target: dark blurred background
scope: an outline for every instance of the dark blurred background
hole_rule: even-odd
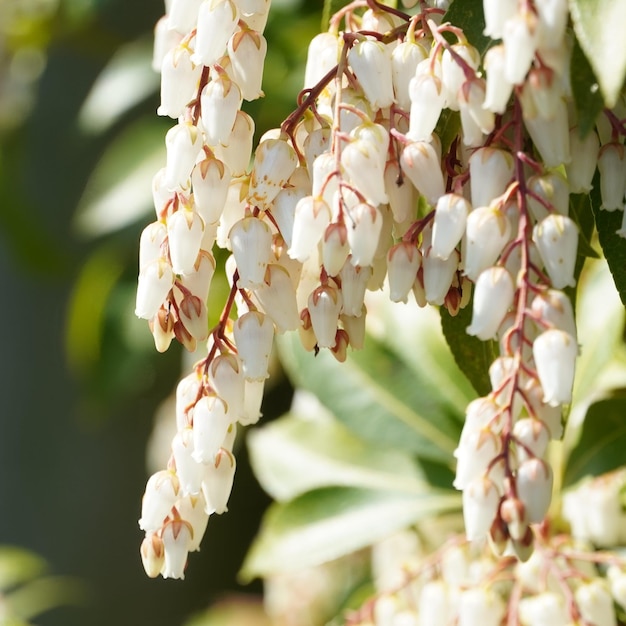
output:
[[[259,594],[260,584],[239,588],[235,576],[268,500],[254,481],[246,462],[245,445],[240,445],[237,476],[228,515],[212,517],[201,552],[191,555],[186,581],[148,580],[137,552],[143,535],[137,525],[146,477],[146,448],[157,406],[171,393],[181,372],[181,352],[174,345],[166,355],[156,354],[147,325],[133,316],[138,236],[152,219],[149,180],[171,120],[156,118],[158,78],[149,67],[152,28],[165,9],[159,0],[0,0],[0,263],[3,333],[0,384],[0,544],[32,549],[46,560],[50,574],[70,577],[76,583],[56,599],[67,605],[47,612],[33,621],[45,626],[177,625],[229,593]],[[257,136],[287,116],[301,84],[306,42],[320,29],[322,0],[276,0],[266,32],[270,46],[264,82],[266,98],[245,108],[257,119]],[[266,418],[281,414],[289,406],[291,390],[279,374],[263,405]],[[113,79],[103,89],[101,73],[106,67]]]

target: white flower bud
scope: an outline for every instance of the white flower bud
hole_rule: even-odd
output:
[[[534,57],[537,44],[537,19],[534,13],[527,9],[512,16],[503,24],[502,37],[505,49],[505,77],[511,84],[516,85],[523,83]]]
[[[195,52],[192,58],[194,62],[199,65],[210,66],[217,62],[224,54],[229,40],[236,29],[239,17],[237,8],[233,0],[204,0],[199,7],[197,22],[197,28],[195,40]]]
[[[205,479],[202,484],[202,491],[206,501],[206,512],[210,514],[214,512],[220,514],[227,511],[227,504],[232,488],[236,466],[235,458],[232,453],[221,448],[215,458],[215,462],[208,465],[206,469]]]
[[[532,595],[520,599],[518,607],[519,617],[522,626],[569,626],[571,622],[564,597],[560,594],[548,591],[536,595]]]
[[[180,44],[182,38],[181,34],[174,30],[170,30],[168,23],[168,17],[166,15],[159,19],[155,26],[154,33],[154,41],[152,63],[152,69],[160,74],[164,59],[168,52],[169,52]]]
[[[205,302],[196,296],[192,295],[185,295],[179,305],[179,318],[181,323],[192,338],[198,342],[205,341],[208,336],[208,314]]]
[[[156,578],[160,573],[163,567],[164,561],[164,549],[162,539],[155,533],[148,533],[141,544],[140,552],[145,572],[151,578]]]
[[[317,339],[317,343],[320,348],[331,348],[335,345],[339,314],[342,307],[341,291],[329,285],[325,286],[320,286],[311,293],[308,300],[308,308],[313,329]]]
[[[263,380],[268,377],[268,364],[271,352],[274,334],[274,327],[270,318],[257,311],[251,311],[238,318],[233,327],[233,333],[238,352],[243,364],[243,369],[246,380]]]
[[[438,121],[445,102],[445,94],[442,84],[441,79],[430,71],[430,59],[426,59],[419,64],[415,75],[409,83],[409,95],[411,103],[410,109],[409,130],[406,136],[413,141],[429,141]]]
[[[461,240],[465,232],[467,217],[471,210],[469,203],[465,198],[456,194],[450,193],[440,197],[436,206],[432,230],[431,255],[444,260],[448,258]]]
[[[436,205],[437,201],[445,192],[445,187],[439,157],[433,145],[425,141],[415,141],[405,146],[400,157],[400,163],[403,171],[417,189],[432,206]]]
[[[224,73],[219,73],[217,77],[209,82],[203,89],[201,96],[202,123],[205,134],[205,141],[210,146],[214,146],[219,143],[227,144],[237,116],[237,111],[241,108],[242,98],[241,91],[238,85],[234,82]]]
[[[176,466],[176,472],[180,481],[181,495],[198,494],[201,489],[201,483],[203,476],[203,470],[202,465],[195,460],[192,455],[193,451],[193,433],[192,428],[187,427],[177,432],[172,441],[172,453]]]
[[[544,401],[552,406],[571,402],[571,398],[576,358],[578,351],[576,340],[570,334],[560,330],[553,329],[546,331],[537,337],[533,344],[533,354],[539,379],[544,392]]]
[[[392,80],[394,88],[395,98],[398,106],[408,112],[411,106],[411,100],[409,94],[409,84],[411,79],[415,76],[418,63],[427,58],[427,53],[425,49],[421,44],[414,41],[405,40],[397,45],[392,52]]]
[[[533,240],[537,248],[553,286],[558,289],[568,286],[574,286],[576,282],[574,275],[578,242],[578,229],[575,223],[568,217],[556,214],[551,214],[535,226],[533,230]]]
[[[243,365],[238,355],[227,353],[215,357],[210,364],[208,372],[211,385],[218,395],[223,399],[226,404],[228,412],[232,421],[237,420],[244,412],[243,404],[244,388],[245,388],[244,381]]]
[[[264,283],[254,291],[261,306],[267,315],[269,315],[276,326],[276,332],[281,334],[289,330],[295,330],[300,327],[300,322],[294,285],[288,272],[282,265],[270,264],[267,268]]]
[[[555,111],[554,116],[550,119],[546,119],[540,115],[534,102],[529,95],[531,90],[524,90],[522,97],[523,119],[529,134],[546,167],[553,168],[569,163],[571,159],[569,138],[570,139],[567,108],[565,101],[560,99],[554,103]]]
[[[374,256],[377,250],[383,223],[383,218],[380,211],[373,206],[363,203],[359,203],[349,211],[349,218],[347,221],[347,238],[352,252],[351,263],[356,266],[367,266],[373,264]]]
[[[202,146],[201,134],[196,127],[189,123],[179,123],[168,131],[165,139],[167,155],[166,166],[164,174],[164,183],[166,188],[171,191],[175,191],[187,188],[192,170]]]
[[[584,621],[595,626],[616,626],[617,622],[612,598],[604,581],[600,579],[595,579],[587,583],[583,583],[575,590],[574,595],[581,614]]]
[[[428,303],[438,305],[443,305],[445,297],[449,290],[455,274],[459,268],[459,254],[455,249],[447,259],[443,260],[434,256],[430,253],[423,255],[422,262],[424,293],[425,298]]]
[[[565,331],[575,338],[577,334],[572,305],[570,300],[563,292],[552,289],[539,294],[533,299],[531,306],[532,313],[543,323],[547,323],[558,329]]]
[[[464,274],[472,280],[477,280],[479,275],[486,269],[495,263],[510,237],[510,224],[505,214],[495,208],[485,206],[476,208],[468,215],[466,225],[466,238],[463,249],[463,260]]]
[[[391,51],[383,42],[366,39],[356,42],[348,52],[348,61],[367,99],[375,110],[388,107],[394,102],[394,96],[392,78],[392,70]]]
[[[421,255],[417,247],[413,244],[409,242],[401,242],[389,249],[387,257],[387,264],[390,298],[394,302],[407,302],[408,295],[416,279],[417,272],[421,264]]]
[[[288,256],[301,262],[306,261],[318,243],[330,222],[331,216],[329,205],[319,196],[306,196],[299,201],[295,207],[294,224],[291,245],[288,250]]]
[[[184,497],[177,502],[176,507],[179,511],[180,517],[190,525],[192,532],[192,539],[188,547],[189,552],[198,551],[209,521],[209,515],[205,512],[206,505],[204,497],[201,492],[196,495]],[[196,464],[202,472],[203,466]]]
[[[261,408],[263,398],[265,381],[263,380],[250,380],[246,379],[245,383],[244,404],[245,414],[239,420],[240,425],[251,425],[257,423],[262,415]]]
[[[485,98],[485,82],[481,78],[465,82],[459,93],[458,97],[463,133],[463,143],[467,146],[480,146],[483,142],[483,135],[491,133],[495,125],[495,114],[484,106]]]
[[[162,247],[168,234],[165,225],[161,222],[154,222],[147,226],[141,233],[139,247],[139,269],[141,270],[147,265],[163,256]]]
[[[161,103],[157,110],[158,115],[167,116],[175,119],[182,115],[188,103],[195,98],[202,68],[193,64],[191,58],[189,50],[186,46],[180,45],[172,49],[165,55],[161,68]]]
[[[235,223],[230,231],[229,236],[239,275],[237,286],[241,289],[253,289],[263,284],[266,268],[271,256],[272,234],[268,224],[257,217],[247,216]]]
[[[155,316],[161,305],[165,300],[174,283],[175,278],[170,265],[164,258],[160,258],[149,263],[141,269],[139,274],[136,301],[135,313],[137,317],[144,319],[150,319]]]
[[[485,108],[497,114],[503,114],[506,110],[511,95],[513,90],[513,84],[507,80],[505,73],[505,50],[503,45],[499,45],[489,48],[485,55],[484,66],[487,74],[486,83],[486,91],[484,105]]]
[[[403,174],[397,161],[393,160],[387,162],[384,175],[385,188],[395,223],[403,223],[414,218],[416,213],[417,201],[417,193],[414,186],[410,182]]]
[[[488,206],[496,198],[502,195],[513,178],[514,170],[514,161],[512,155],[506,151],[489,147],[483,147],[473,152],[469,159],[471,194],[471,203],[473,207]]]
[[[365,294],[368,282],[372,275],[372,268],[369,266],[355,266],[347,260],[339,274],[341,281],[341,291],[343,298],[343,313],[347,315],[356,316],[360,316],[362,311]]]
[[[229,168],[233,177],[243,176],[248,170],[252,148],[255,125],[253,119],[246,113],[240,110],[237,113],[235,121],[227,144],[220,144],[214,147],[215,156],[226,164]]]
[[[161,533],[164,549],[164,561],[163,568],[161,572],[163,578],[184,579],[184,570],[186,565],[188,552],[192,541],[192,529],[189,523],[180,519],[170,519],[164,526]]]
[[[189,33],[196,25],[199,10],[202,0],[171,0],[171,4],[168,13],[168,24],[169,28],[176,31],[182,35]]]
[[[450,620],[451,606],[449,598],[449,586],[442,580],[430,580],[424,584],[420,591],[418,605],[419,607],[418,620],[418,626],[447,626]]]
[[[459,490],[463,490],[474,480],[484,474],[492,460],[497,456],[501,448],[501,439],[486,428],[468,433],[453,453],[457,460],[456,476],[452,486]]]
[[[343,149],[341,155],[341,163],[351,182],[365,197],[370,204],[376,205],[388,202],[384,181],[384,160],[381,160],[379,148],[373,142],[362,139],[352,139]]]
[[[491,588],[481,587],[470,588],[460,592],[459,598],[458,617],[458,626],[499,626],[501,623],[506,613],[506,605],[498,593]]]
[[[548,510],[551,500],[553,476],[551,467],[539,458],[529,458],[521,463],[517,471],[516,480],[518,498],[524,503],[528,523],[538,523],[542,522]]]
[[[498,39],[502,38],[505,24],[509,20],[517,15],[518,9],[518,4],[517,0],[483,0],[483,11],[485,19],[485,25],[484,34],[494,39]]]
[[[150,477],[147,482],[144,495],[142,501],[142,513],[139,523],[139,527],[145,531],[155,531],[161,528],[164,520],[168,515],[179,496],[180,490],[179,480],[176,474],[168,470],[161,470]]]
[[[254,163],[250,177],[249,202],[264,209],[269,207],[279,192],[287,183],[299,163],[295,152],[291,145],[282,139],[267,139],[259,144],[256,150]]]
[[[229,429],[235,418],[231,414],[230,409],[222,398],[212,395],[202,397],[195,405],[193,411],[193,448],[192,457],[197,463],[206,464],[213,462],[215,456],[222,445]]]
[[[466,332],[470,335],[476,336],[482,340],[495,339],[498,329],[513,301],[515,289],[512,277],[504,267],[491,267],[481,272],[477,280],[474,292],[472,320],[471,325],[467,327]]]
[[[528,417],[517,420],[513,429],[513,434],[517,441],[526,447],[518,446],[518,459],[523,460],[529,458],[529,453],[539,458],[543,458],[550,439],[550,434],[545,424],[539,419]]]
[[[181,208],[167,218],[167,228],[171,263],[173,272],[177,274],[185,274],[193,272],[200,248],[204,230],[204,223],[202,219],[196,212]]]
[[[327,73],[337,65],[340,47],[337,35],[330,32],[325,32],[319,34],[314,37],[309,44],[306,63],[303,89],[314,87]]]
[[[230,58],[233,78],[240,88],[244,99],[248,101],[255,100],[263,95],[261,88],[264,61],[267,50],[267,41],[261,33],[251,30],[241,30],[234,33],[228,42],[228,54]]]
[[[463,491],[463,514],[465,530],[468,541],[473,541],[486,537],[497,513],[500,500],[500,495],[494,483],[488,477],[480,476],[468,484]]]
[[[555,212],[563,215],[567,215],[569,211],[569,188],[568,183],[560,173],[552,172],[541,176],[533,176],[528,179],[527,184],[528,188],[534,195],[528,194],[527,199],[528,207],[533,217],[538,222],[545,218],[551,212]]]

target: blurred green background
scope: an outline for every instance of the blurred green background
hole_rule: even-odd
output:
[[[165,9],[159,0],[0,0],[0,259],[3,332],[0,385],[2,411],[0,423],[0,543],[33,550],[46,560],[49,573],[73,580],[52,593],[51,603],[68,603],[33,620],[45,626],[176,625],[230,593],[260,593],[260,584],[238,589],[235,576],[268,501],[250,474],[243,445],[238,454],[238,474],[228,516],[212,518],[201,552],[191,556],[186,582],[146,579],[138,553],[142,535],[137,525],[146,477],[146,447],[157,406],[172,391],[181,370],[181,353],[175,346],[165,355],[156,355],[147,325],[133,316],[138,236],[152,218],[149,180],[163,158],[163,137],[172,120],[157,118],[158,77],[150,68],[152,28]],[[323,0],[276,0],[266,32],[269,48],[264,85],[267,98],[246,107],[257,121],[257,136],[287,116],[300,87],[307,42],[320,28]],[[280,414],[289,406],[291,390],[278,376],[263,405],[266,418]]]

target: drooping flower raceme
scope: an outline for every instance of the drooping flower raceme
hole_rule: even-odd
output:
[[[240,109],[243,101],[262,97],[262,67],[268,46],[262,32],[268,16],[269,0],[172,0],[156,31],[154,62],[162,74],[160,114],[174,120],[166,136],[167,161],[153,179],[156,220],[141,236],[136,314],[149,321],[158,351],[165,351],[174,337],[191,351],[206,344],[206,354],[177,387],[176,432],[168,467],[148,480],[140,525],[147,535],[140,551],[149,576],[183,577],[187,552],[197,550],[209,516],[226,510],[236,466],[232,447],[238,424],[256,423],[274,335],[297,330],[306,350],[327,349],[340,361],[364,344],[366,292],[388,286],[391,300],[444,306],[452,317],[471,302],[472,312],[468,333],[496,345],[499,355],[490,369],[491,392],[469,405],[458,449],[455,487],[461,490],[468,538],[491,537],[493,544],[525,558],[533,545],[532,525],[542,522],[550,503],[552,472],[547,459],[548,440],[561,437],[560,407],[571,401],[578,344],[571,304],[562,290],[575,285],[578,227],[569,210],[569,194],[588,191],[598,164],[604,209],[624,210],[624,152],[618,123],[612,119],[612,133],[576,135],[566,61],[572,53],[565,33],[568,9],[562,0],[517,2],[485,0],[486,34],[503,40],[482,58],[457,26],[441,21],[441,11],[422,2],[411,14],[370,2],[355,2],[332,18],[329,31],[316,37],[309,48],[304,86],[298,105],[280,127],[266,133],[253,153],[254,120]],[[214,246],[232,253],[225,267],[231,289],[216,328],[208,329],[207,300],[216,266]],[[478,615],[501,616],[502,608],[490,593],[466,592],[458,600]],[[436,134],[442,113],[458,112],[461,127],[452,139]],[[432,586],[422,593],[435,597],[440,591]]]

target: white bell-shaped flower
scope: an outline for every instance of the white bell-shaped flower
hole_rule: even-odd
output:
[[[417,193],[415,188],[403,173],[397,160],[389,160],[386,165],[384,176],[385,188],[389,201],[389,205],[393,214],[393,218],[397,225],[413,220],[416,216],[417,200]]]
[[[195,165],[191,176],[195,207],[206,224],[212,224],[219,221],[226,202],[231,175],[230,170],[226,164],[214,157],[208,157]]]
[[[207,145],[214,146],[219,143],[227,144],[242,102],[242,95],[238,85],[225,73],[221,72],[203,88],[201,95],[202,124],[205,134],[205,141]]]
[[[466,229],[467,217],[471,210],[469,202],[460,195],[449,193],[440,197],[436,205],[432,230],[432,237],[430,254],[436,258],[447,259],[462,239]]]
[[[188,547],[189,552],[200,550],[200,544],[208,526],[209,516],[205,511],[206,505],[204,497],[201,492],[195,495],[189,495],[181,499],[177,502],[176,507],[179,512],[181,518],[191,526],[192,534],[192,540]],[[203,474],[204,470],[203,466],[196,464]]]
[[[167,236],[167,230],[165,226],[162,222],[154,222],[147,226],[141,233],[139,247],[139,267],[140,271],[149,263],[159,259],[163,255],[163,251],[162,247]]]
[[[200,248],[204,230],[204,223],[202,219],[196,212],[182,208],[168,217],[167,222],[168,239],[172,269],[175,274],[185,274],[193,272]]]
[[[625,174],[626,170],[625,150],[623,144],[613,142],[605,145],[600,149],[598,159],[598,168],[600,175],[600,188],[602,203],[601,208],[608,211],[620,210],[624,210],[624,198],[626,187],[626,178]]]
[[[525,390],[526,397],[529,403],[530,411],[545,424],[549,431],[551,439],[556,440],[560,440],[563,434],[562,409],[560,404],[552,406],[543,401],[544,393],[540,384],[533,378],[527,384]]]
[[[500,495],[496,486],[488,477],[480,476],[467,485],[463,491],[463,515],[465,531],[468,541],[473,541],[486,537],[498,511]]]
[[[268,139],[261,142],[256,149],[254,163],[250,177],[249,202],[261,208],[268,208],[279,192],[287,183],[298,164],[298,159],[292,146],[286,141],[282,139]]]
[[[527,186],[532,193],[527,195],[527,201],[528,207],[535,220],[538,222],[545,218],[548,213],[555,212],[563,215],[567,215],[569,211],[569,197],[570,189],[567,180],[560,174],[556,172],[552,172],[539,176],[533,176],[528,179]]]
[[[566,166],[567,179],[571,193],[577,194],[582,193],[589,193],[592,188],[592,181],[598,162],[598,156],[600,148],[599,140],[597,134],[592,130],[583,138],[580,137],[579,128],[575,127],[570,130],[570,147],[571,161]]]
[[[263,380],[268,377],[268,365],[273,343],[274,331],[274,325],[269,317],[258,311],[250,311],[237,319],[233,327],[233,333],[239,356],[242,360],[245,379],[254,381]]]
[[[574,596],[583,620],[588,623],[600,626],[616,626],[617,622],[613,603],[613,599],[605,581],[599,578],[597,578],[588,582],[584,582],[575,589]]]
[[[202,0],[172,0],[168,12],[168,25],[170,29],[174,30],[182,35],[186,35],[196,27],[199,10]]]
[[[403,171],[417,189],[431,205],[435,206],[438,200],[445,192],[445,186],[439,156],[431,143],[424,141],[416,141],[405,145],[400,158],[400,163]]]
[[[424,295],[427,302],[431,304],[442,305],[449,290],[453,279],[459,267],[459,254],[455,249],[447,259],[443,260],[434,256],[430,253],[423,255],[422,260]]]
[[[370,204],[360,203],[350,210],[350,218],[347,224],[347,237],[351,252],[351,262],[353,265],[366,266],[373,264],[375,254],[377,250],[383,223],[383,218],[380,210]]]
[[[194,99],[197,90],[202,68],[192,63],[190,52],[187,46],[179,45],[168,51],[163,60],[161,68],[161,103],[157,110],[158,114],[176,119],[182,115],[188,103]]]
[[[443,88],[445,92],[445,105],[452,110],[459,110],[459,103],[458,96],[462,86],[467,80],[468,69],[476,71],[480,63],[480,55],[474,47],[465,43],[457,43],[448,48],[444,49],[441,59],[441,76]]]
[[[221,449],[216,456],[214,463],[210,463],[206,469],[205,479],[202,484],[202,491],[206,501],[206,510],[208,514],[215,513],[220,514],[227,511],[227,503],[231,493],[236,469],[236,461],[234,455],[227,450]]]
[[[552,282],[553,287],[559,289],[569,286],[574,286],[576,282],[574,275],[578,242],[578,229],[575,223],[568,216],[550,214],[533,228],[533,240],[538,250],[547,272]]]
[[[227,435],[228,429],[234,420],[226,403],[221,397],[214,395],[202,397],[195,405],[193,411],[193,446],[192,457],[197,463],[206,464],[213,462]]]
[[[271,257],[272,233],[267,223],[257,217],[247,216],[235,223],[231,229],[229,235],[232,250],[236,263],[239,275],[237,286],[241,289],[254,289],[263,283],[266,269]]]
[[[231,60],[232,76],[241,89],[244,100],[251,101],[263,96],[261,87],[263,72],[263,66],[267,50],[267,41],[261,33],[248,29],[235,32],[228,42],[228,54]]]
[[[478,586],[476,587],[470,587],[460,592],[458,599],[458,626],[499,626],[506,614],[507,610],[506,604],[499,594],[493,587]]]
[[[563,42],[564,35],[568,20],[569,9],[567,0],[543,0],[543,2],[537,3],[536,8],[539,17],[538,30],[538,44],[540,48],[553,48],[560,47]]]
[[[171,190],[167,189],[165,182],[166,168],[161,168],[154,176],[152,180],[152,194],[153,202],[157,219],[160,220],[164,219],[170,206],[172,205],[175,195]]]
[[[363,39],[356,42],[350,49],[348,53],[348,61],[368,101],[374,109],[388,108],[394,101],[394,95],[392,77],[391,49],[382,42],[368,39]]]
[[[169,28],[168,20],[168,16],[166,15],[159,19],[155,26],[154,33],[154,40],[152,62],[152,68],[155,72],[160,73],[164,59],[167,53],[179,45],[182,39],[181,34]]]
[[[389,295],[392,302],[407,302],[408,296],[416,279],[417,273],[421,265],[421,254],[416,245],[409,242],[400,242],[389,249],[387,257],[387,265],[389,288]]]
[[[327,32],[316,34],[309,44],[308,48],[303,89],[308,89],[313,87],[331,70],[337,65],[340,50],[339,39],[335,33]]]
[[[255,290],[255,295],[264,311],[272,320],[276,326],[276,332],[281,334],[289,330],[296,330],[300,325],[300,320],[296,298],[296,292],[291,278],[288,272],[283,266],[276,264],[269,264],[267,268],[264,283]]]
[[[524,124],[536,148],[543,160],[546,167],[555,168],[570,162],[571,158],[569,141],[570,137],[568,122],[567,106],[564,99],[559,99],[555,104],[556,111],[553,118],[545,119],[539,114],[534,103],[528,104],[528,97],[525,89],[522,101]]]
[[[542,325],[548,324],[557,329],[563,330],[575,338],[577,335],[576,327],[572,305],[570,300],[562,291],[551,289],[538,294],[533,300],[531,306],[531,311],[538,319]]]
[[[518,468],[516,476],[516,486],[518,496],[525,506],[527,522],[531,524],[542,522],[546,515],[551,501],[553,477],[552,468],[545,462],[538,458],[530,458],[523,461]]]
[[[233,127],[227,144],[220,144],[214,147],[215,156],[226,164],[229,168],[233,177],[243,176],[248,170],[252,149],[255,126],[253,119],[246,113],[240,110],[237,113]]]
[[[240,425],[252,425],[258,422],[262,415],[261,408],[264,392],[265,380],[250,380],[246,379],[245,386],[244,403],[245,415],[239,418]]]
[[[518,11],[518,4],[517,0],[483,0],[483,6],[485,21],[485,25],[484,34],[493,39],[501,39],[503,35],[504,27],[507,21],[516,16]]]
[[[177,475],[173,472],[169,470],[161,470],[152,475],[147,482],[144,495],[142,501],[142,513],[139,522],[139,527],[145,531],[155,531],[161,528],[164,520],[169,514],[180,494],[180,483]]]
[[[164,548],[164,562],[161,574],[163,578],[184,579],[184,571],[187,561],[188,552],[192,541],[192,529],[190,523],[178,518],[168,519],[161,532],[161,536]]]
[[[533,354],[538,377],[544,392],[543,401],[552,406],[571,402],[576,357],[578,353],[578,348],[575,338],[565,331],[555,329],[551,329],[544,332],[536,338],[533,344]]]
[[[166,165],[164,175],[164,183],[166,188],[171,191],[176,191],[188,188],[189,180],[191,173],[202,146],[202,137],[197,127],[190,123],[182,122],[171,128],[167,133],[165,138],[166,148]]]
[[[502,267],[491,267],[481,272],[476,282],[473,300],[472,322],[465,331],[470,335],[476,336],[482,340],[494,339],[497,335],[497,331],[513,301],[515,289],[513,279],[507,270]]]
[[[474,79],[463,84],[458,95],[458,103],[460,111],[462,129],[463,131],[463,143],[467,146],[479,146],[483,144],[484,135],[492,132],[495,125],[495,114],[484,106],[486,94],[485,80],[481,79]]]
[[[288,186],[285,188],[281,189],[275,199],[271,208],[271,213],[283,239],[287,247],[291,247],[294,224],[295,214],[295,208],[297,204],[301,199],[310,194],[310,184],[306,185]]]
[[[454,455],[457,459],[456,476],[452,486],[459,490],[464,490],[471,482],[485,474],[491,462],[498,454],[501,448],[501,439],[487,428],[469,433],[456,449]]]
[[[372,275],[372,268],[369,266],[355,266],[348,260],[344,265],[339,275],[341,279],[341,289],[343,300],[343,313],[352,316],[360,316],[362,312],[366,289],[369,281]]]
[[[511,17],[503,24],[502,37],[505,49],[505,77],[511,84],[516,85],[523,83],[534,57],[537,45],[537,17],[530,9],[525,9]]]
[[[427,52],[422,44],[413,41],[405,40],[397,45],[392,52],[392,79],[395,97],[398,106],[405,111],[409,111],[411,106],[411,100],[409,94],[409,84],[411,79],[415,76],[418,63],[427,58]]]
[[[492,46],[486,53],[484,60],[484,66],[487,74],[486,81],[486,90],[484,104],[485,108],[497,114],[502,114],[505,112],[513,90],[513,84],[506,78],[505,69],[505,49],[503,45]]]
[[[172,441],[172,453],[175,462],[177,475],[179,479],[182,495],[197,494],[200,492],[203,475],[203,466],[193,458],[193,432],[191,427],[187,427],[176,433]]]
[[[181,277],[181,281],[184,287],[190,291],[193,295],[198,297],[202,302],[206,303],[215,269],[216,265],[215,259],[211,253],[205,250],[201,250],[192,271]]]
[[[384,178],[384,161],[381,162],[379,150],[373,142],[361,139],[354,139],[342,148],[341,163],[352,184],[364,195],[367,201],[375,205],[386,203],[388,199],[385,189]]]
[[[496,208],[484,206],[473,209],[468,216],[466,224],[466,237],[463,248],[463,265],[465,275],[472,280],[477,280],[481,272],[494,264],[510,237],[510,223],[505,214]]]
[[[569,614],[565,599],[563,595],[552,591],[545,591],[536,595],[532,595],[521,598],[518,605],[518,614],[522,626],[569,626],[571,623],[571,618]]]
[[[288,256],[301,262],[306,261],[318,243],[330,223],[331,215],[330,208],[321,196],[306,196],[299,201],[295,208],[294,222],[291,245],[288,250]]]
[[[527,459],[532,455],[539,458],[543,458],[550,440],[550,434],[548,429],[544,423],[539,419],[531,417],[526,417],[516,421],[513,430],[513,434],[517,442],[523,445],[518,445],[517,453],[518,459],[522,461]]]
[[[350,253],[350,246],[348,242],[348,229],[344,223],[330,223],[322,237],[321,246],[321,256],[324,268],[329,276],[335,276],[340,272],[346,261]]]
[[[231,0],[204,0],[199,7],[195,43],[195,52],[192,58],[194,62],[199,65],[210,66],[214,64],[224,55],[229,40],[237,28],[239,14],[236,4]]]
[[[174,283],[175,277],[170,264],[164,258],[160,258],[149,263],[142,268],[139,274],[136,301],[135,313],[137,317],[144,319],[149,319],[153,318],[167,297]]]
[[[312,325],[317,341],[317,345],[321,348],[332,348],[336,342],[336,335],[339,316],[342,306],[341,292],[335,287],[328,285],[323,285],[315,289],[310,295],[308,301],[308,308]]]
[[[208,325],[208,314],[205,302],[196,296],[192,295],[185,295],[179,305],[179,321],[191,336],[194,339],[198,342],[205,341],[208,337],[209,330]]]
[[[352,316],[344,314],[340,315],[340,319],[344,329],[348,334],[350,346],[355,350],[363,349],[365,342],[365,334],[366,312],[365,306],[363,306],[359,316]]]
[[[430,59],[426,59],[419,64],[415,75],[409,83],[409,95],[411,103],[410,109],[409,128],[406,136],[413,141],[429,141],[438,121],[445,103],[445,94],[440,77],[430,71]],[[421,70],[422,66],[428,70]]]
[[[473,152],[469,159],[469,163],[471,194],[471,202],[474,207],[488,206],[496,198],[503,194],[511,181],[514,173],[514,160],[512,155],[504,150],[488,147],[483,147]]]
[[[447,626],[451,618],[451,605],[449,597],[451,589],[444,580],[434,579],[427,582],[420,588],[418,604],[419,608],[418,619],[418,626]]]
[[[243,400],[245,386],[244,381],[245,381],[242,362],[238,355],[231,353],[226,353],[217,356],[213,359],[208,370],[210,384],[216,392],[225,402],[232,421],[237,420],[244,413]]]
[[[146,535],[140,547],[140,552],[144,569],[148,577],[155,578],[160,574],[164,563],[164,548],[162,539],[157,533],[151,532]]]

